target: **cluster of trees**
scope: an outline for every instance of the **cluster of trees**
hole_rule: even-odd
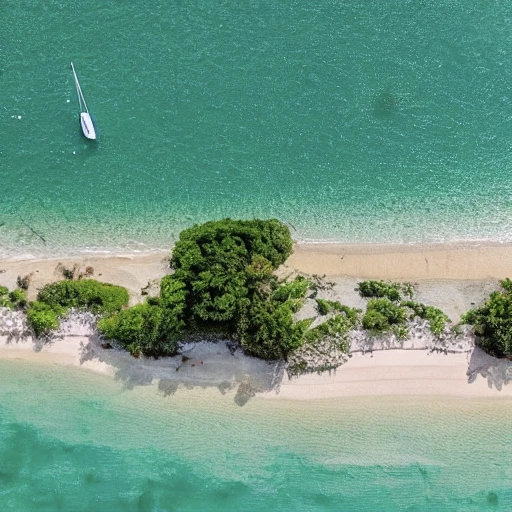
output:
[[[327,337],[336,339],[339,347],[348,352],[349,347],[347,333],[357,322],[357,312],[338,303],[318,300],[319,312],[331,315],[323,324],[311,329],[312,318],[298,321],[294,318],[307,296],[315,295],[315,285],[301,275],[290,281],[281,281],[273,273],[292,253],[292,240],[287,226],[276,220],[252,220],[246,221],[225,219],[194,226],[182,232],[173,250],[170,266],[173,272],[162,279],[159,297],[148,298],[144,303],[128,308],[128,292],[125,288],[89,279],[69,279],[46,285],[38,292],[37,300],[27,304],[24,292],[20,290],[9,293],[7,289],[0,289],[0,304],[26,308],[28,322],[38,337],[58,328],[60,319],[71,309],[91,311],[101,316],[97,326],[105,338],[116,340],[134,355],[158,356],[175,355],[179,341],[198,335],[202,338],[209,334],[217,338],[236,338],[248,354],[270,360],[285,359],[289,353],[307,343],[316,343]]]
[[[295,346],[294,333],[298,328],[290,318],[296,307],[290,296],[280,302],[279,284],[272,272],[286,260],[292,251],[292,242],[288,227],[276,220],[237,220],[225,219],[194,226],[182,232],[174,248],[170,264],[173,273],[163,278],[159,295],[134,308],[126,309],[99,322],[99,329],[107,339],[116,339],[134,355],[170,355],[176,353],[178,340],[192,333],[208,333],[218,336],[239,336],[248,352],[268,358],[284,357],[291,346]],[[272,336],[275,346],[271,351],[266,348]]]
[[[480,307],[467,312],[462,318],[462,323],[472,324],[476,335],[478,345],[486,352],[496,357],[503,357],[512,358],[512,281],[508,278],[500,282],[501,289],[492,293],[487,301]]]
[[[307,343],[313,343],[327,336],[335,336],[345,332],[355,315],[352,311],[349,322],[347,310],[339,305],[331,319],[323,325],[311,329],[312,318],[298,321],[293,318],[309,294],[314,293],[312,282],[301,276],[287,282],[281,281],[272,273],[292,254],[292,242],[288,227],[276,220],[255,220],[245,221],[225,219],[194,226],[182,232],[173,250],[170,266],[174,272],[164,277],[161,283],[160,296],[100,320],[98,327],[105,338],[117,340],[135,356],[142,354],[149,356],[172,355],[176,353],[179,341],[196,333],[237,339],[248,354],[269,360],[286,359],[289,353]]]

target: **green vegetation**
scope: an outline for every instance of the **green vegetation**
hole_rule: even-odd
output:
[[[43,302],[36,301],[31,303],[27,311],[27,319],[32,328],[37,336],[47,335],[50,331],[58,328],[59,324],[59,318],[64,312],[63,308],[56,306],[51,306]]]
[[[97,314],[112,314],[127,305],[129,297],[126,289],[122,287],[100,282],[93,280],[82,280],[78,281],[60,281],[46,285],[39,291],[38,300],[29,304],[27,312],[27,319],[37,336],[48,333],[59,326],[59,318],[72,308],[87,310]]]
[[[407,297],[412,298],[414,294],[414,285],[410,283],[387,283],[383,281],[365,281],[358,283],[358,287],[356,289],[363,298],[386,298],[394,302],[402,301],[402,294]]]
[[[268,359],[280,359],[303,342],[303,335],[310,322],[294,322],[293,315],[300,307],[311,284],[302,277],[288,283],[279,283],[271,273],[291,255],[292,242],[288,228],[277,220],[264,221],[260,220],[242,221],[227,219],[194,226],[182,232],[174,248],[170,264],[175,273],[162,278],[160,298],[101,320],[98,328],[106,338],[117,340],[134,355],[142,354],[155,356],[174,353],[179,335],[186,336],[196,333],[216,333],[223,336],[238,337],[248,353]]]
[[[142,354],[148,356],[171,355],[176,352],[178,340],[199,335],[210,335],[237,339],[248,354],[269,360],[286,359],[289,354],[306,345],[320,345],[326,338],[336,349],[346,352],[349,348],[348,332],[357,324],[359,311],[326,299],[315,299],[320,315],[332,315],[326,321],[315,328],[311,328],[312,319],[298,321],[293,317],[301,308],[307,295],[312,298],[323,285],[319,278],[311,280],[300,276],[290,281],[280,281],[272,273],[291,254],[292,244],[288,228],[276,220],[237,221],[226,219],[194,226],[182,232],[173,252],[170,265],[175,272],[163,278],[159,298],[150,299],[144,304],[107,316],[98,323],[99,330],[108,339],[115,339],[135,356]],[[409,301],[400,305],[402,295],[411,296],[413,292],[412,284],[387,283],[380,281],[366,281],[359,284],[358,290],[364,297],[372,297],[362,320],[363,327],[375,333],[393,332],[400,337],[407,336],[406,319],[409,311],[429,320],[434,333],[443,331],[445,317],[439,310]]]
[[[367,305],[367,309],[362,319],[363,328],[367,329],[376,334],[385,333],[398,328],[398,333],[402,333],[401,327],[405,327],[406,317],[406,310],[401,306],[396,304],[387,298],[370,299]]]
[[[320,290],[333,288],[334,283],[325,284],[319,276],[280,281],[273,273],[292,253],[292,242],[288,228],[277,220],[258,220],[244,221],[225,219],[194,226],[182,232],[173,250],[170,266],[173,273],[162,278],[159,297],[153,297],[132,308],[126,308],[129,297],[126,289],[90,279],[66,280],[47,285],[38,293],[38,300],[29,304],[27,312],[28,320],[37,336],[47,334],[58,327],[60,318],[71,308],[86,310],[102,316],[98,323],[98,329],[106,339],[117,341],[134,356],[168,356],[176,354],[179,340],[208,337],[237,339],[248,354],[269,360],[286,359],[292,354],[291,365],[308,366],[318,355],[326,357],[326,364],[336,366],[342,362],[349,349],[349,331],[357,325],[360,311],[330,300],[315,298],[319,315],[329,315],[323,323],[311,329],[312,319],[299,320],[295,318],[307,297],[313,299]],[[377,334],[392,332],[401,339],[407,336],[406,318],[417,316],[427,320],[433,333],[437,335],[442,333],[449,318],[437,308],[402,299],[404,295],[412,299],[414,288],[411,283],[387,283],[383,281],[362,281],[356,289],[363,297],[370,298],[361,322],[363,328]],[[24,308],[27,303],[23,290],[9,291],[0,286],[0,305]],[[483,333],[489,332],[480,316],[485,312],[482,308],[469,316]],[[94,271],[88,267],[85,274],[77,274],[79,269],[76,265],[67,277],[86,277]],[[506,281],[503,286],[507,294],[512,288],[512,282]],[[511,352],[508,340],[502,353]],[[329,349],[335,353],[334,359],[328,359]]]
[[[292,243],[288,228],[276,220],[237,221],[226,219],[194,226],[182,232],[174,248],[170,264],[175,273],[162,278],[160,297],[103,318],[98,325],[100,332],[108,339],[115,339],[134,355],[144,354],[148,356],[171,355],[176,352],[178,339],[205,333],[237,339],[248,354],[269,360],[286,359],[289,353],[306,343],[332,336],[340,339],[357,320],[357,312],[338,303],[330,304],[337,314],[324,324],[310,330],[311,319],[296,321],[294,317],[303,304],[306,296],[315,292],[314,282],[301,276],[289,281],[280,281],[272,272],[291,255]],[[348,338],[339,345],[348,351]]]
[[[332,312],[340,312],[345,314],[355,326],[360,310],[356,309],[343,305],[338,301],[331,301],[323,299],[316,299],[318,312],[322,315],[325,315]]]
[[[508,278],[500,282],[501,289],[492,293],[487,301],[480,307],[472,310],[463,315],[461,322],[474,325],[472,326],[477,337],[477,345],[481,347],[486,352],[496,357],[512,357],[512,281]]]
[[[312,319],[299,320],[295,318],[307,297],[313,298],[320,289],[326,288],[318,276],[311,279],[299,276],[290,281],[281,281],[272,273],[291,255],[292,243],[288,228],[277,220],[240,221],[226,219],[194,226],[182,232],[174,248],[170,264],[173,273],[161,280],[160,296],[128,309],[128,293],[124,288],[88,279],[59,281],[46,286],[38,293],[38,300],[28,306],[28,320],[37,335],[46,334],[58,327],[59,319],[69,308],[84,309],[103,316],[98,323],[98,329],[106,339],[117,341],[134,356],[167,356],[176,354],[179,340],[205,335],[237,339],[248,354],[270,360],[287,359],[290,353],[299,354],[302,347],[313,349],[324,353],[331,348],[337,352],[338,362],[349,349],[349,331],[357,325],[359,311],[343,305],[339,302],[316,298],[319,315],[329,315],[323,323],[311,329]],[[363,297],[370,297],[362,322],[363,328],[375,333],[393,332],[399,337],[407,336],[407,315],[419,316],[429,321],[433,333],[440,334],[444,329],[447,318],[439,309],[408,300],[401,302],[402,295],[413,296],[412,284],[388,283],[381,281],[364,281],[356,288]],[[26,303],[24,291],[9,292],[0,287],[0,300],[21,306]],[[293,361],[302,364],[301,356]]]
[[[27,305],[27,300],[26,293],[24,290],[20,289],[15,289],[9,293],[9,298],[11,302],[15,308],[25,308]]]
[[[413,311],[413,315],[428,321],[431,332],[435,335],[439,336],[444,331],[446,324],[449,320],[446,314],[441,310],[435,307],[412,301],[405,301],[400,304],[405,307],[409,308]]]
[[[61,306],[65,308],[72,308],[88,310],[92,312],[100,314],[111,313],[119,310],[128,303],[129,298],[127,290],[122,287],[93,280],[87,280],[73,281],[65,280],[49,284],[43,287],[38,294],[38,300],[52,306]]]
[[[358,283],[356,290],[362,297],[369,298],[386,298],[391,301],[395,302],[401,300],[400,287],[399,283],[387,283],[383,281],[366,281]]]
[[[308,330],[305,334],[305,339],[306,343],[314,344],[324,340],[327,338],[334,339],[338,342],[338,348],[344,352],[348,352],[350,347],[348,336],[349,331],[355,327],[357,322],[358,310],[341,305],[340,314],[336,314],[321,324],[312,329]]]
[[[175,271],[173,278],[182,283],[186,298],[185,316],[189,323],[199,326],[204,323],[221,322],[234,329],[241,309],[247,307],[250,301],[249,296],[261,283],[269,278],[272,271],[285,261],[292,252],[292,242],[288,228],[277,220],[264,221],[260,220],[243,221],[227,219],[194,226],[180,233],[180,238],[174,248],[170,266]]]
[[[4,286],[0,286],[0,307],[11,307],[10,305],[9,292],[8,288]]]
[[[407,330],[405,322],[408,313],[407,308],[411,311],[410,318],[419,317],[428,321],[431,332],[438,337],[443,332],[449,319],[440,309],[410,300],[402,301],[402,294],[412,299],[414,292],[414,286],[410,283],[387,283],[383,281],[365,281],[360,283],[356,289],[362,297],[370,297],[374,299],[368,302],[368,306],[362,322],[364,328],[368,329],[375,333],[384,333],[391,330],[400,338],[407,338]]]
[[[304,344],[304,334],[311,323],[310,319],[297,322],[293,321],[293,314],[299,311],[311,283],[299,275],[294,281],[279,284],[275,278],[268,282],[270,289],[261,288],[253,294],[252,299],[240,316],[237,332],[241,345],[248,354],[269,360],[286,359],[288,353]]]
[[[339,311],[341,307],[341,304],[337,301],[331,301],[323,299],[317,299],[319,298],[315,299],[317,304],[317,309],[320,315],[326,315],[331,312],[334,311]]]
[[[0,286],[0,307],[6,307],[12,309],[16,309],[23,308],[27,305],[27,301],[25,292],[20,289],[16,289],[10,292],[6,286]]]
[[[345,361],[350,347],[349,331],[356,326],[358,315],[358,310],[339,305],[343,308],[340,313],[336,313],[321,324],[305,332],[303,345],[290,355],[287,371],[290,375],[296,375],[310,371],[322,371],[336,368]]]
[[[159,302],[151,300],[122,311],[118,314],[100,319],[98,325],[99,329],[107,339],[116,339],[121,341],[123,346],[133,355],[137,357],[142,354],[149,356],[170,356],[175,354],[177,349],[177,335],[180,331],[181,324],[172,322],[172,318],[166,316],[167,311]]]

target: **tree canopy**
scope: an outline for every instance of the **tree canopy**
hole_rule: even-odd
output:
[[[473,325],[476,336],[477,344],[486,352],[496,357],[512,357],[512,281],[508,278],[500,282],[501,289],[492,293],[487,301],[480,307],[467,312],[462,318],[462,322]]]
[[[275,269],[286,260],[292,251],[292,242],[288,227],[276,220],[237,220],[225,219],[194,226],[180,233],[180,237],[173,250],[170,266],[175,271],[171,279],[182,283],[186,299],[185,315],[194,323],[222,322],[234,326],[239,310],[249,304],[249,296],[253,289]]]
[[[159,297],[157,301],[124,311],[100,322],[98,327],[105,337],[118,340],[134,354],[157,355],[167,355],[176,349],[176,337],[194,332],[216,332],[236,337],[237,333],[243,333],[248,352],[269,358],[284,357],[288,351],[299,342],[290,341],[291,331],[298,329],[292,319],[291,312],[299,299],[295,287],[284,286],[282,291],[271,273],[292,253],[292,242],[288,227],[276,220],[237,220],[225,219],[194,226],[182,232],[173,250],[170,266],[174,272],[162,279]],[[251,349],[251,341],[256,345],[264,339],[275,346],[270,350]],[[267,293],[270,288],[279,296],[275,299]],[[247,324],[249,311],[256,316]],[[274,309],[278,302],[282,307]]]

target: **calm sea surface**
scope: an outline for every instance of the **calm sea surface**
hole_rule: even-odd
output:
[[[509,511],[512,500],[512,404],[506,400],[415,398],[349,398],[325,401],[293,402],[254,398],[242,407],[235,404],[232,393],[223,394],[217,389],[180,389],[165,397],[154,385],[128,388],[119,382],[78,369],[13,361],[0,361],[0,507],[1,511],[73,512],[274,511],[314,512],[321,511],[433,511]]]
[[[313,2],[252,0],[248,2],[165,0],[89,0],[2,0],[0,7],[0,255],[66,253],[87,249],[121,251],[169,247],[181,229],[194,223],[216,218],[277,217],[293,225],[296,240],[355,242],[431,242],[480,239],[512,241],[512,91],[512,6],[511,2],[451,0],[321,0]],[[81,136],[70,60],[74,62],[99,135],[97,142],[88,142]]]
[[[277,217],[291,224],[296,240],[355,242],[432,242],[478,239],[512,241],[512,65],[512,3],[456,0],[252,1],[247,2],[164,0],[1,0],[0,13],[0,255],[63,254],[86,250],[132,251],[170,247],[180,230],[194,223],[217,218]],[[302,403],[251,399],[243,408],[217,389],[181,390],[166,397],[151,386],[124,387],[123,383],[77,370],[0,361],[0,510],[49,512],[292,511],[511,511],[512,498],[512,406],[503,400],[363,399]],[[96,143],[81,137],[70,60],[74,62],[99,135]]]

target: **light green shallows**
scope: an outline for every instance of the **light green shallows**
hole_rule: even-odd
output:
[[[409,397],[350,398],[312,402],[300,402],[252,398],[243,408],[235,404],[233,391],[223,395],[217,387],[186,389],[181,387],[166,396],[154,386],[123,387],[123,382],[76,369],[14,361],[0,361],[0,509],[29,512],[84,511],[106,512],[143,511],[286,511],[313,512],[343,510],[352,511],[509,511],[512,500],[512,477],[510,467],[512,456],[512,405],[509,400]]]

